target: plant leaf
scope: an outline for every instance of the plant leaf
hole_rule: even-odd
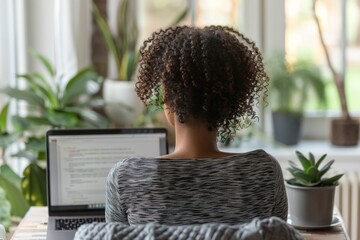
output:
[[[103,17],[101,15],[99,10],[94,2],[92,0],[92,10],[94,18],[103,36],[107,46],[109,50],[114,58],[118,72],[121,67],[119,52],[119,50],[112,35],[109,27],[107,23]]]
[[[316,166],[312,166],[308,168],[306,172],[307,175],[310,176],[311,176],[311,182],[317,182],[320,180],[318,179],[317,178],[318,170],[314,167]]]
[[[292,173],[296,179],[302,179],[308,182],[311,182],[312,178],[312,177],[301,171],[302,172],[298,171],[295,171]]]
[[[329,170],[331,166],[334,162],[336,160],[332,160],[330,161],[319,171],[318,175],[318,179],[322,179],[320,178]]]
[[[46,140],[45,136],[40,136],[42,137],[30,137],[26,143],[26,149],[36,151],[34,152],[42,151],[46,151]]]
[[[46,171],[35,163],[31,162],[25,169],[23,173],[24,178],[23,176],[21,183],[21,187],[24,194],[26,200],[30,205],[35,206],[45,206],[46,204]]]
[[[36,92],[41,95],[48,100],[49,105],[54,108],[58,107],[58,101],[56,96],[52,91],[51,89],[48,89],[43,86],[36,81],[32,76],[28,75],[18,75],[18,77],[20,77],[26,80],[30,87]]]
[[[327,179],[323,179],[321,182],[321,185],[325,186],[332,185],[336,184],[337,182],[344,174],[340,174],[336,175],[332,177]]]
[[[305,171],[311,166],[311,164],[310,160],[307,159],[301,152],[297,151],[296,150],[296,154],[302,165]]]
[[[16,142],[19,137],[20,137],[20,133],[12,133],[10,134],[0,134],[0,147],[4,147],[6,148],[12,144],[12,143]]]
[[[54,95],[56,96],[55,90],[56,92],[56,88],[55,84],[51,85],[51,83],[46,80],[44,76],[40,73],[38,72],[36,72],[33,74],[36,80],[38,80],[39,85],[40,84],[46,89]]]
[[[85,107],[68,107],[64,109],[65,111],[75,113],[83,118],[84,121],[90,123],[93,127],[104,128],[108,127],[108,120],[100,114],[93,110],[89,108]]]
[[[11,119],[12,125],[15,131],[18,132],[23,132],[27,130],[29,125],[28,121],[22,117],[18,116],[12,116]]]
[[[0,166],[0,174],[10,182],[16,187],[20,190],[20,186],[21,178],[10,168],[8,164],[4,164]]]
[[[300,171],[302,171],[298,166],[297,164],[290,160],[289,159],[289,164],[293,170],[294,169]]]
[[[35,49],[30,48],[29,51],[31,55],[39,60],[47,70],[50,75],[50,76],[54,77],[55,75],[55,71],[51,63],[48,58],[34,50]]]
[[[3,107],[0,114],[0,133],[4,133],[7,132],[7,117],[8,115],[9,103],[6,103]]]
[[[29,210],[29,206],[24,197],[21,191],[10,181],[6,177],[1,174],[0,175],[0,186],[4,189],[6,193],[6,197],[11,204],[11,215],[15,216],[24,217],[25,213]]]
[[[37,155],[34,151],[26,150],[22,150],[14,154],[12,154],[12,157],[24,158],[29,160],[31,162],[35,162],[37,159]]]
[[[70,79],[65,88],[65,90],[64,94],[62,98],[62,105],[65,106],[70,102],[72,98],[77,97],[84,93],[91,94],[93,94],[93,92],[89,92],[87,86],[88,82],[93,82],[99,85],[100,85],[100,80],[99,75],[95,72],[94,72],[92,68],[85,68],[81,70],[75,75],[75,76]]]
[[[321,158],[316,162],[315,167],[318,169],[322,161],[326,158],[327,154],[323,154],[325,155],[321,156]]]
[[[0,90],[0,92],[4,93],[9,96],[16,99],[25,101],[29,104],[32,104],[41,107],[43,110],[45,107],[45,101],[40,97],[36,95],[36,94],[29,91],[23,90],[19,90],[15,88],[7,87],[5,88]]]
[[[314,155],[310,152],[309,153],[309,158],[312,166],[316,165],[315,164],[315,159]]]
[[[46,113],[47,118],[51,123],[52,126],[62,127],[69,128],[76,126],[77,122],[78,124],[79,119],[78,115],[74,113],[61,111],[49,110]]]
[[[43,126],[51,126],[51,122],[50,121],[47,117],[40,117],[28,116],[23,118],[28,124],[28,128],[37,127],[42,125]]]

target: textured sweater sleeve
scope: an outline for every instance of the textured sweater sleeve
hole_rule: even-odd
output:
[[[275,183],[275,193],[274,197],[275,197],[274,201],[273,216],[277,216],[286,221],[287,220],[288,210],[288,205],[287,198],[282,171],[282,170],[278,162],[272,157],[274,163],[274,167]]]
[[[106,222],[120,222],[125,224],[129,224],[128,223],[126,212],[122,205],[122,204],[119,192],[118,179],[119,169],[124,161],[120,161],[111,169],[108,175],[107,181],[106,194],[106,199],[105,212]]]

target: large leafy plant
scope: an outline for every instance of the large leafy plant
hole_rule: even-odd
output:
[[[296,150],[296,154],[299,161],[301,163],[302,169],[296,164],[292,161],[289,161],[290,168],[287,168],[293,177],[287,181],[288,184],[301,186],[308,187],[329,186],[337,184],[339,179],[344,175],[340,174],[330,177],[324,177],[325,175],[330,169],[335,160],[332,160],[327,163],[321,168],[319,167],[327,155],[325,154],[316,160],[314,155],[311,153],[309,153],[309,157],[307,158],[300,152]]]
[[[8,148],[18,139],[20,135],[18,132],[10,133],[8,132],[7,128],[9,105],[9,103],[5,104],[0,112],[0,146],[1,150],[0,167],[0,209],[1,215],[0,220],[7,228],[10,220],[10,216],[16,216],[23,217],[25,214],[29,206],[24,197],[22,193],[21,186],[21,178],[11,169],[6,160],[6,152]],[[12,210],[9,212],[10,208]],[[9,205],[11,206],[9,209]]]
[[[26,81],[28,88],[22,89],[7,87],[0,91],[21,102],[25,102],[29,113],[25,116],[13,116],[13,122],[14,128],[21,133],[25,142],[25,148],[14,156],[27,158],[30,163],[24,170],[21,182],[22,191],[28,202],[32,205],[46,205],[46,176],[44,167],[45,163],[41,160],[45,160],[45,131],[51,128],[89,128],[106,127],[108,124],[105,118],[92,108],[103,107],[103,99],[94,95],[98,92],[102,80],[92,68],[85,68],[80,70],[65,83],[62,78],[57,79],[54,67],[46,57],[36,52],[32,51],[32,55],[39,61],[47,71],[47,75],[37,72],[29,74],[18,75],[18,77]]]
[[[320,105],[325,105],[326,103],[325,84],[320,69],[315,65],[308,61],[300,60],[290,64],[282,55],[274,55],[267,64],[267,68],[270,78],[270,93],[271,105],[274,112],[290,113],[297,114],[302,114],[303,112],[310,93],[314,94]]]
[[[117,33],[112,33],[106,20],[102,17],[98,8],[94,2],[92,4],[92,10],[94,18],[103,36],[108,49],[112,56],[117,70],[117,76],[118,80],[125,80],[130,81],[136,70],[139,59],[138,42],[138,37],[139,33],[137,20],[136,17],[136,1],[132,0],[122,0],[117,11]],[[179,23],[186,17],[189,10],[189,6],[187,6],[175,19],[171,26],[177,25]]]

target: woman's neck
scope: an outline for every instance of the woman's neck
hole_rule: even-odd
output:
[[[207,125],[202,121],[195,119],[186,119],[186,122],[182,124],[175,120],[175,132],[176,140],[175,149],[173,153],[167,156],[174,158],[212,158],[221,157],[227,154],[219,152],[216,141],[217,131],[209,131]]]

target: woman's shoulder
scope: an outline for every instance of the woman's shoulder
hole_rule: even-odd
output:
[[[239,153],[234,153],[230,155],[229,156],[230,159],[239,160],[259,161],[264,161],[277,162],[277,161],[273,156],[262,149],[257,149],[251,151]]]
[[[128,168],[135,165],[135,166],[140,164],[143,165],[144,165],[144,162],[150,162],[156,160],[157,158],[138,157],[127,157],[118,161],[113,167],[113,169],[121,169]]]

